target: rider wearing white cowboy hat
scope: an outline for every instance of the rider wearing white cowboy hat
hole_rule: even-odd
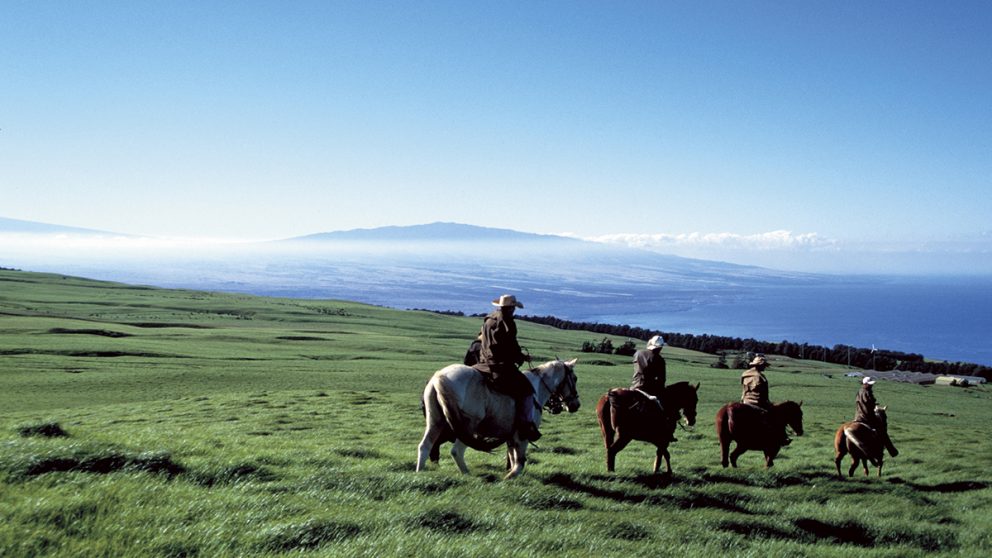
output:
[[[665,359],[660,354],[665,344],[663,337],[658,334],[649,339],[645,349],[637,351],[633,357],[634,367],[634,372],[632,380],[632,389],[637,389],[656,397],[660,397],[665,386],[667,372]]]
[[[491,303],[498,308],[485,318],[480,334],[481,340],[480,361],[474,367],[485,373],[491,374],[497,391],[503,391],[515,399],[517,406],[516,427],[524,438],[533,441],[538,440],[541,435],[537,428],[534,415],[535,409],[533,387],[518,368],[524,361],[530,361],[530,357],[523,352],[517,340],[517,330],[513,316],[516,308],[523,308],[523,304],[518,301],[514,295],[504,294]]]

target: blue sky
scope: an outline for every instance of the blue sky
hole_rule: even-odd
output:
[[[270,239],[344,229],[450,221],[620,242],[683,255],[820,271],[894,270],[992,272],[992,37],[992,4],[983,2],[151,2],[4,2],[0,31],[0,217],[157,236]]]

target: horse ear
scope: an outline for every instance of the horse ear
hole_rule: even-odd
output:
[[[801,401],[797,404],[801,407],[803,403],[803,400],[799,400]]]
[[[576,358],[574,358],[570,360],[565,362],[566,365],[571,367],[575,365],[578,359]]]
[[[886,406],[882,406],[879,408],[883,411],[886,411],[887,409],[887,405]]]
[[[694,390],[698,391],[699,387],[700,387],[700,383],[696,382],[698,383],[693,386],[692,386]]]

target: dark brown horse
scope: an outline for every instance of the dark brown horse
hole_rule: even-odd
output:
[[[785,438],[785,427],[789,427],[800,437],[803,433],[801,402],[786,401],[772,406],[765,416],[759,408],[740,403],[729,403],[720,408],[716,416],[716,428],[721,449],[721,462],[724,468],[730,464],[736,468],[738,457],[749,450],[759,450],[764,452],[767,469],[772,466]],[[737,442],[733,452],[729,451],[731,441]]]
[[[606,448],[608,472],[614,472],[616,455],[633,440],[645,441],[654,444],[657,448],[653,471],[656,475],[659,471],[661,460],[665,461],[667,474],[672,475],[668,446],[673,439],[675,428],[680,416],[684,416],[686,424],[691,426],[695,424],[699,384],[692,385],[687,382],[679,382],[666,387],[661,399],[664,403],[665,411],[656,403],[635,390],[623,389],[612,390],[618,398],[617,417],[612,417],[609,394],[601,396],[596,410]]]
[[[886,407],[876,407],[875,412],[879,422],[879,428],[873,430],[868,424],[853,421],[842,424],[836,433],[834,443],[836,452],[835,463],[838,476],[843,478],[840,466],[845,454],[851,454],[852,462],[848,476],[852,476],[860,463],[863,467],[865,477],[869,476],[868,463],[876,466],[880,478],[883,465],[884,457],[883,449],[887,449],[892,457],[898,456],[898,451],[889,437],[887,430],[887,424]]]

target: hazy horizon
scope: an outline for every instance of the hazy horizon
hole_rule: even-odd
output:
[[[887,246],[845,246],[815,238],[796,239],[783,231],[759,235],[686,235],[680,238],[660,236],[612,235],[584,238],[568,233],[551,236],[648,251],[660,255],[767,268],[771,270],[838,275],[952,275],[975,276],[992,275],[992,256],[982,248],[972,249],[967,244],[953,243],[907,248],[905,244],[893,243]],[[136,257],[187,257],[191,255],[220,258],[232,252],[282,253],[313,251],[313,246],[285,244],[293,238],[283,236],[272,238],[216,238],[189,236],[162,237],[133,235],[120,231],[63,229],[59,225],[20,221],[0,216],[0,266],[5,258],[23,258],[35,262],[123,260]],[[396,229],[402,231],[418,227],[385,226],[380,228],[316,231],[305,236],[344,232]],[[350,252],[361,249],[356,241],[339,241],[339,249]],[[920,265],[920,259],[942,262],[939,268]],[[432,250],[431,241],[423,241],[421,248],[426,251]],[[538,234],[530,230],[500,229],[526,234]],[[44,232],[46,226],[55,226],[60,232]],[[332,243],[324,241],[320,250],[327,251]],[[494,230],[465,223],[445,223]],[[381,245],[366,245],[380,252],[384,249]],[[487,250],[498,250],[499,245],[491,245]],[[789,252],[789,258],[783,259],[783,252]]]

